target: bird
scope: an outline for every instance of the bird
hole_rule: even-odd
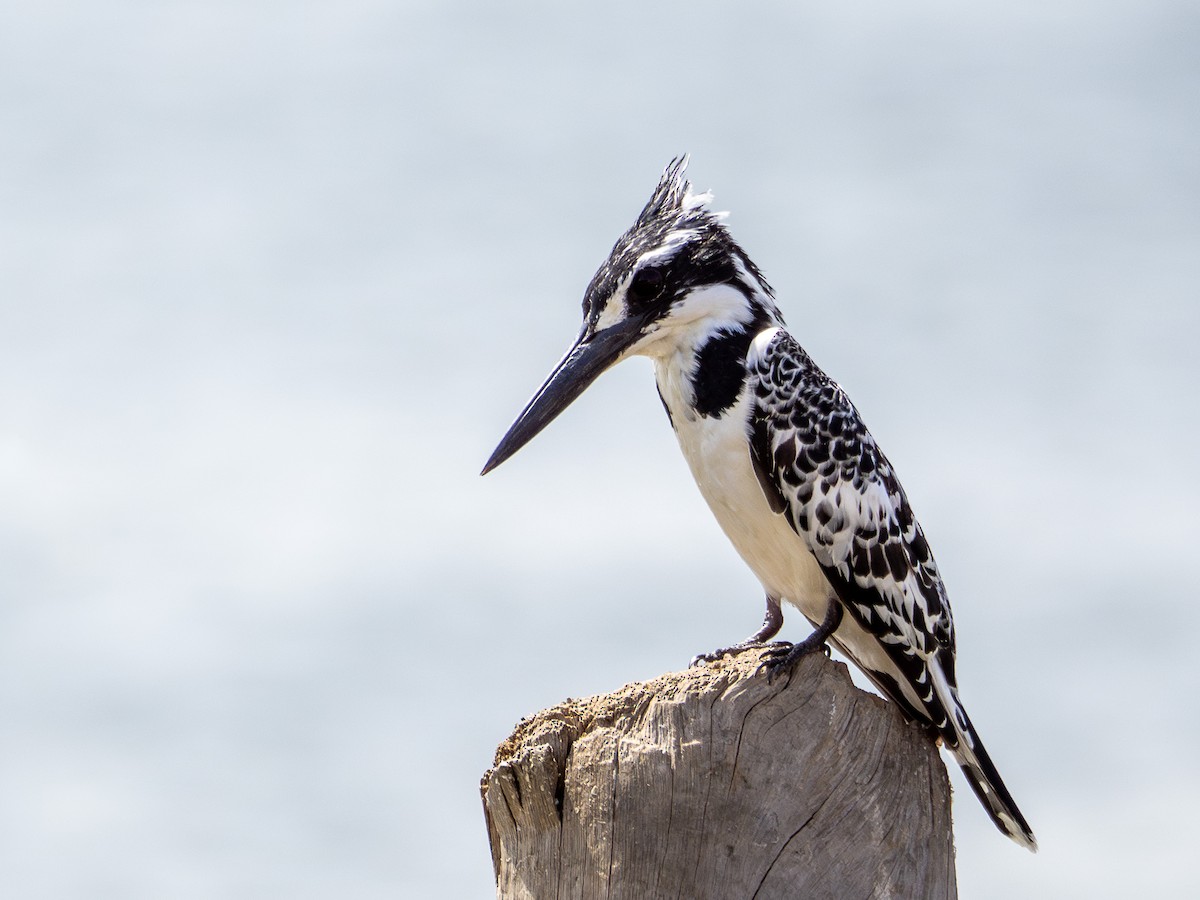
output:
[[[956,640],[947,592],[927,540],[893,468],[842,387],[827,375],[787,329],[772,287],[723,222],[727,214],[711,211],[711,192],[695,193],[686,177],[687,155],[672,159],[634,224],[620,237],[584,291],[582,326],[575,340],[501,440],[480,474],[494,470],[536,436],[606,370],[632,355],[652,360],[658,392],[691,473],[718,523],[765,590],[766,612],[761,628],[741,642],[698,657],[699,661],[761,648],[760,669],[769,678],[791,671],[805,654],[834,645],[910,720],[923,727],[952,754],[995,826],[1016,843],[1036,853],[1038,842],[984,747],[960,699],[955,671]],[[772,641],[782,627],[784,603],[796,608],[816,629],[800,643]]]

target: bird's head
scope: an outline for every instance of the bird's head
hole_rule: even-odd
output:
[[[592,279],[583,299],[583,324],[577,339],[508,431],[483,469],[483,475],[500,465],[539,433],[607,369],[631,355],[660,356],[702,344],[715,333],[745,327],[755,321],[782,324],[769,284],[722,224],[722,215],[708,210],[709,194],[693,194],[684,174],[688,157],[678,157],[667,166],[654,193],[631,228],[619,240]]]

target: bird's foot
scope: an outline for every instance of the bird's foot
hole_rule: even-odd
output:
[[[762,661],[755,672],[756,675],[766,671],[769,684],[782,672],[791,673],[802,658],[815,650],[819,649],[829,657],[831,648],[825,642],[836,630],[842,621],[843,607],[836,598],[831,598],[824,620],[805,640],[793,645],[772,646],[764,653]]]
[[[831,654],[831,648],[823,640],[811,641],[813,636],[797,644],[786,642],[777,642],[766,646],[759,667],[754,671],[756,676],[765,672],[769,683],[773,682],[775,678],[784,673],[790,674],[802,658],[819,649],[828,658]]]
[[[745,639],[731,646],[718,649],[710,653],[699,654],[691,660],[690,666],[694,667],[704,663],[710,663],[727,656],[733,656],[747,651],[777,646],[769,640],[778,633],[783,622],[783,618],[778,598],[768,594],[766,598],[766,612],[763,623],[759,630]],[[783,646],[790,647],[786,642],[777,642]]]
[[[776,642],[762,641],[750,639],[728,647],[721,648],[711,652],[699,654],[691,660],[690,667],[695,667],[707,663],[714,662],[726,656],[735,656],[748,651],[763,649],[774,651],[791,648],[791,643],[780,641]]]

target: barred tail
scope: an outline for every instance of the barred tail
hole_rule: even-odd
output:
[[[935,688],[947,711],[950,725],[942,736],[948,748],[960,765],[971,787],[998,829],[1017,843],[1033,852],[1038,850],[1036,838],[1005,785],[958,698],[957,691],[948,684],[939,666],[935,664],[931,666]]]

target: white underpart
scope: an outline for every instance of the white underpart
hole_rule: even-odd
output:
[[[795,604],[811,621],[822,621],[833,591],[816,561],[784,517],[771,512],[751,464],[746,426],[749,402],[746,392],[720,418],[696,416],[684,398],[688,387],[672,368],[654,361],[660,390],[674,421],[680,447],[703,496],[724,532],[771,596]]]
[[[694,412],[690,377],[696,366],[696,350],[721,326],[749,319],[744,295],[730,287],[716,286],[693,293],[657,332],[635,345],[635,352],[653,359],[659,390],[672,418],[680,447],[701,492],[723,531],[770,596],[795,606],[811,623],[821,623],[835,594],[822,569],[805,542],[790,525],[786,517],[771,510],[752,466],[749,444],[750,396],[745,388],[731,407],[718,417],[699,416]],[[921,699],[896,667],[875,636],[866,632],[851,616],[845,616],[834,636],[835,643],[866,672],[885,672],[896,680],[914,707],[922,708]],[[750,359],[762,353],[779,328],[764,329],[751,344]]]

